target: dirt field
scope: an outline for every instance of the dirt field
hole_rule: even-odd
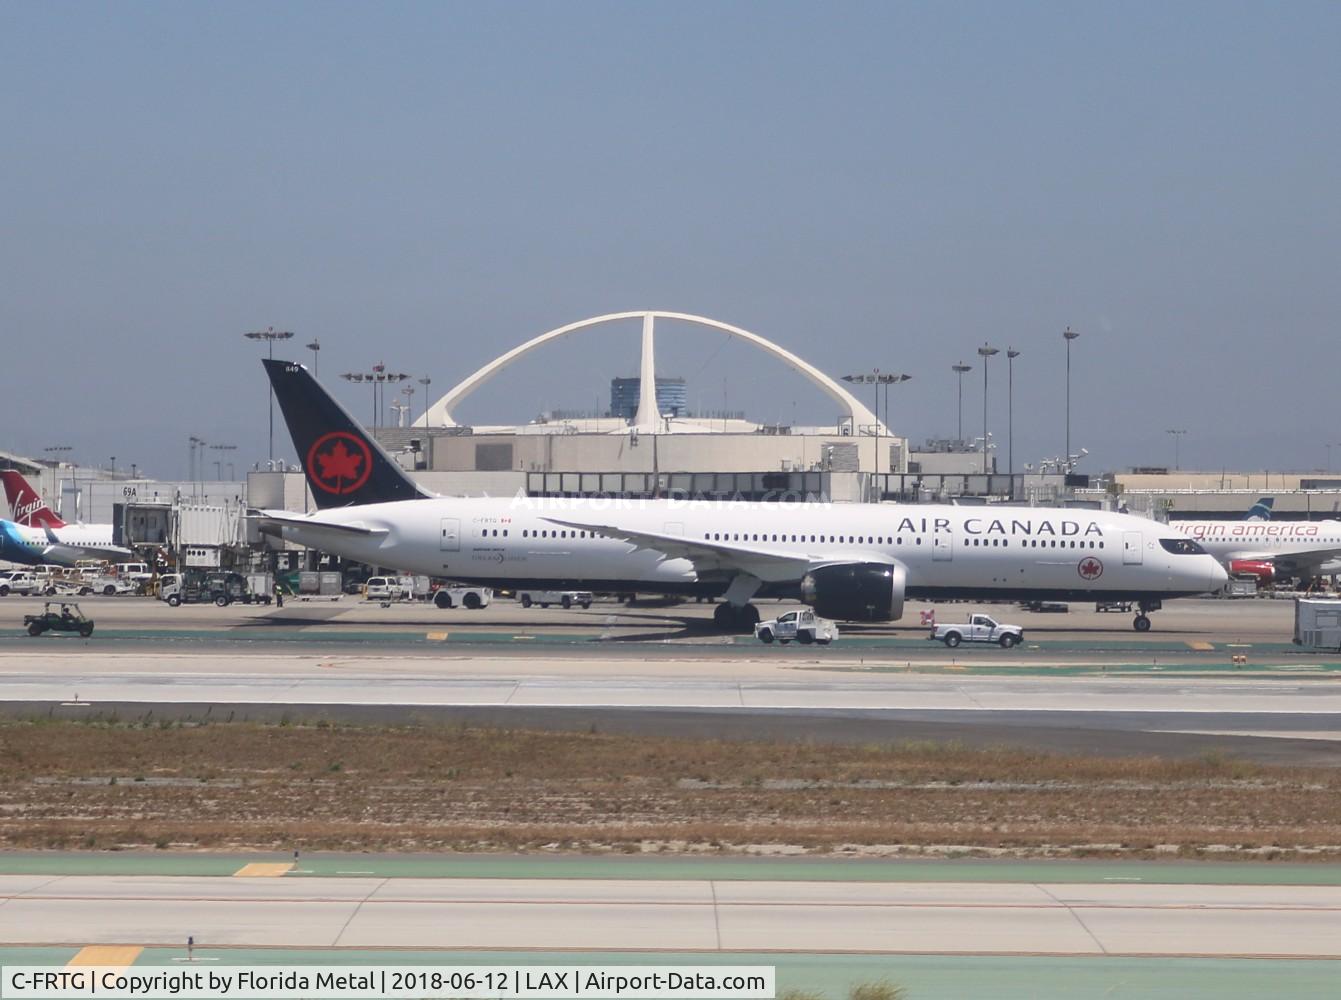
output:
[[[1090,856],[1341,858],[1341,774],[1335,769],[1273,769],[1214,755],[1191,761],[1054,756],[1013,751],[979,751],[943,744],[854,747],[680,740],[450,728],[267,727],[237,724],[144,726],[46,722],[0,724],[0,848],[273,849],[668,852]]]

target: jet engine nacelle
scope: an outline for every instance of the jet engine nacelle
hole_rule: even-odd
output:
[[[906,579],[906,568],[900,564],[852,563],[819,567],[806,574],[801,583],[801,599],[822,616],[847,621],[890,621],[899,619],[903,613]]]
[[[1276,569],[1274,563],[1270,561],[1254,560],[1231,560],[1229,564],[1229,571],[1231,575],[1251,576],[1256,578],[1261,586],[1272,583],[1276,577]]]

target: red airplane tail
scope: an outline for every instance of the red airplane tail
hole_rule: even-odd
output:
[[[17,470],[0,470],[0,477],[3,481],[6,495],[16,523],[35,528],[59,528],[65,526],[65,522],[59,518],[32,488],[25,478]]]

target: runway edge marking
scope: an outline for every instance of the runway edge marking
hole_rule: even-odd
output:
[[[67,967],[88,967],[92,966],[124,968],[133,965],[145,949],[139,946],[121,946],[91,945],[84,947],[67,963]]]
[[[294,869],[295,865],[289,861],[285,863],[248,863],[233,873],[233,877],[280,877]]]

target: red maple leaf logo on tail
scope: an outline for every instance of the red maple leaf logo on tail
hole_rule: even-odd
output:
[[[357,477],[363,457],[348,451],[343,441],[339,441],[329,451],[317,455],[317,462],[320,467],[319,475],[322,479],[351,481]]]
[[[367,444],[355,436],[342,430],[324,435],[309,448],[307,467],[310,482],[325,492],[339,494],[349,494],[360,488],[368,480],[371,469],[371,454]]]

